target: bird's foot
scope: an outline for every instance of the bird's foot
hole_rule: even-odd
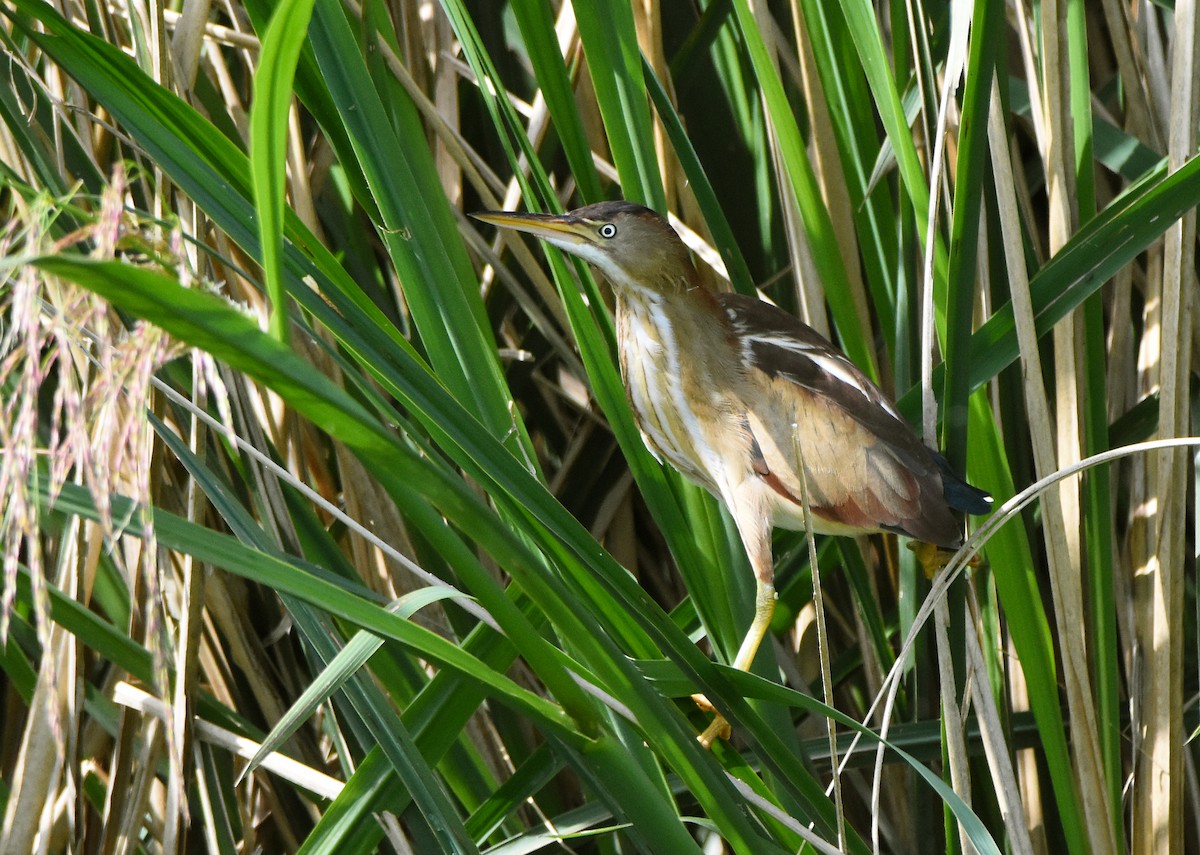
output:
[[[911,541],[906,545],[916,556],[927,578],[931,580],[948,564],[955,554],[952,550],[943,549],[932,544],[916,541]],[[977,568],[981,565],[980,557],[975,555],[968,562],[968,567]]]
[[[731,735],[731,727],[726,719],[721,714],[716,713],[714,719],[702,733],[697,736],[698,742],[706,749],[711,749],[712,746],[718,739],[728,741]]]
[[[731,735],[731,727],[726,719],[721,715],[707,698],[702,694],[694,694],[690,697],[702,711],[714,713],[714,718],[708,727],[696,738],[705,749],[710,749],[717,739],[728,740]]]

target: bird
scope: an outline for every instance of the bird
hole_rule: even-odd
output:
[[[619,363],[627,398],[643,440],[653,455],[714,495],[729,511],[755,574],[755,614],[732,664],[748,672],[769,627],[776,601],[771,536],[774,527],[805,531],[804,500],[807,496],[813,534],[853,536],[891,531],[946,550],[962,544],[965,514],[986,514],[992,497],[955,475],[944,458],[920,440],[889,398],[855,364],[824,337],[782,309],[751,296],[710,290],[701,280],[685,244],[664,217],[645,206],[625,201],[604,201],[559,214],[483,211],[470,215],[483,222],[535,236],[596,267],[612,284]],[[716,716],[698,738],[706,748],[730,735],[729,723],[700,695],[695,699]]]

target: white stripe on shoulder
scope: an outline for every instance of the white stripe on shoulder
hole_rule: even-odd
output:
[[[822,353],[827,349],[823,346],[810,344],[788,336],[760,335],[762,334],[746,333],[745,338],[753,342],[769,345],[793,352],[807,355],[815,352]]]
[[[772,336],[753,336],[748,338],[749,344],[761,344],[782,349],[812,361],[820,371],[832,377],[860,393],[867,400],[881,407],[894,417],[901,420],[900,415],[889,400],[873,385],[866,385],[867,381],[861,375],[844,356],[830,350],[828,346],[811,344],[788,337]]]

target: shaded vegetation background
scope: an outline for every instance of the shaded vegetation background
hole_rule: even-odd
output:
[[[0,148],[4,229],[0,290],[0,521],[3,537],[0,778],[5,852],[597,851],[1200,852],[1195,450],[1196,396],[1197,13],[1188,2],[899,3],[719,0],[613,3],[258,0],[161,4],[4,0]],[[775,540],[781,609],[753,676],[725,668],[750,618],[753,583],[733,527],[713,500],[650,457],[631,422],[615,365],[607,289],[583,265],[465,218],[473,209],[557,209],[619,196],[669,212],[712,286],[762,294],[835,339],[969,479],[995,494],[998,510],[935,582],[894,538]],[[693,692],[705,692],[734,722],[734,741],[701,751]]]

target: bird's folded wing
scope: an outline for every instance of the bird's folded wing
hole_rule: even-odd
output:
[[[817,332],[778,307],[745,295],[722,293],[718,298],[743,346],[743,356],[750,367],[772,378],[785,380],[802,387],[835,404],[874,435],[888,438],[915,437],[888,397],[853,363]]]

